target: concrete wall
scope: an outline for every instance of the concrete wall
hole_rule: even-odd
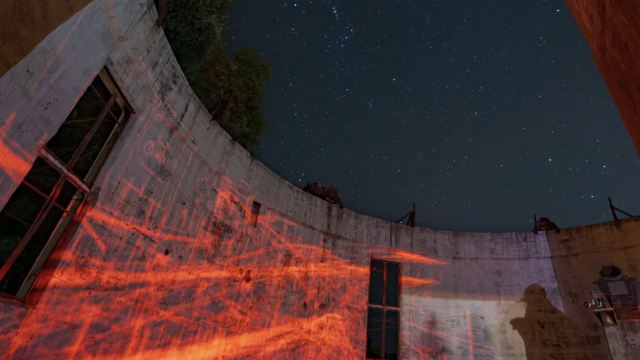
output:
[[[616,222],[612,222],[550,232],[547,234],[563,303],[567,314],[581,326],[589,343],[601,341],[600,336],[602,326],[594,315],[582,306],[583,301],[592,297],[590,283],[600,278],[598,272],[604,265],[615,265],[621,268],[628,277],[640,278],[640,218],[637,217]],[[640,359],[640,327],[636,321],[620,322],[619,337],[616,333],[608,334],[610,339],[617,351],[625,359]]]
[[[286,182],[250,156],[215,124],[189,87],[161,30],[155,27],[156,11],[151,0],[95,0],[57,29],[0,80],[0,207],[4,205],[28,170],[40,146],[51,138],[97,72],[106,64],[136,111],[97,179],[97,199],[74,234],[53,257],[46,281],[39,281],[25,304],[0,296],[0,352],[5,359],[70,358],[301,359],[364,359],[369,263],[372,257],[402,262],[401,335],[402,359],[609,359],[606,338],[581,309],[584,294],[575,290],[596,280],[600,263],[592,263],[591,271],[576,278],[571,267],[573,258],[544,232],[491,234],[445,232],[393,224],[338,208],[305,193]],[[577,244],[576,252],[590,242],[572,234],[591,231],[586,227],[559,232]],[[630,222],[623,222],[619,232],[607,233],[611,240],[634,241],[619,234],[635,231]],[[253,200],[262,204],[257,227],[248,220]]]

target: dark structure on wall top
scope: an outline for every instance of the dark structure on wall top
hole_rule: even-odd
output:
[[[591,309],[605,327],[618,325],[618,321],[636,320],[640,320],[640,293],[639,280],[635,278],[628,278],[620,268],[614,265],[609,265],[602,268],[600,272],[600,279],[591,285],[591,291],[594,297],[584,303],[585,307]]]

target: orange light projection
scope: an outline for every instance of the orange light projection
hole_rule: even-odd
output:
[[[133,118],[131,135],[120,140],[122,149],[133,149],[115,154],[116,159],[104,166],[99,201],[86,214],[67,249],[53,253],[59,265],[35,309],[29,311],[9,349],[9,357],[49,357],[53,348],[59,358],[132,359],[242,359],[249,358],[290,359],[363,359],[370,258],[375,257],[419,266],[434,277],[402,276],[402,290],[414,294],[424,293],[435,283],[443,262],[412,253],[351,241],[301,225],[285,217],[276,209],[266,209],[259,214],[256,227],[250,221],[253,196],[247,196],[246,181],[237,186],[224,172],[224,168],[210,166],[196,150],[191,129],[175,126],[158,112]]]
[[[57,264],[49,281],[36,282],[32,291],[40,296],[35,308],[10,310],[0,303],[0,350],[8,343],[6,358],[111,359],[364,359],[365,349],[370,260],[374,258],[401,263],[401,359],[452,359],[445,347],[453,345],[465,348],[467,354],[494,355],[493,349],[481,341],[485,337],[474,325],[473,313],[463,313],[464,324],[446,333],[428,326],[439,309],[424,306],[430,287],[439,284],[446,263],[415,253],[370,244],[368,238],[347,239],[296,220],[285,209],[269,208],[278,184],[260,184],[260,193],[248,184],[263,181],[253,167],[229,159],[233,146],[222,133],[210,130],[211,125],[199,109],[181,119],[186,110],[173,110],[161,85],[153,79],[154,71],[140,58],[135,57],[127,42],[119,42],[141,89],[152,102],[141,114],[133,115],[98,178],[99,196],[96,204],[87,207],[79,225],[67,235],[49,262]],[[25,150],[9,136],[16,125],[13,120],[25,101],[0,127],[0,186],[6,181],[18,185],[33,163],[35,151]],[[112,0],[104,0],[110,28],[116,38],[124,37]],[[90,7],[85,8],[53,58],[55,58]],[[252,201],[261,202],[261,210],[252,216]],[[17,332],[5,331],[9,326],[18,327]],[[34,148],[43,147],[47,135]],[[0,194],[5,202],[12,193]],[[373,231],[362,236],[379,236]],[[42,74],[33,86],[40,84]]]

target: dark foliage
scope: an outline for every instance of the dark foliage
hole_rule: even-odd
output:
[[[261,95],[267,81],[271,76],[273,65],[251,50],[243,47],[237,48],[233,57],[226,55],[226,42],[221,34],[228,17],[223,11],[231,4],[231,0],[169,0],[164,22],[164,30],[176,57],[195,93],[209,110],[213,112],[227,99],[233,94],[231,106],[226,113],[221,125],[232,137],[236,141],[255,156],[260,137],[265,135],[268,127],[261,109]]]

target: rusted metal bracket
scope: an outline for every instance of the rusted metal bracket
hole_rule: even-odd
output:
[[[416,217],[416,203],[412,204],[413,210],[411,211],[407,214],[397,221],[395,222],[398,223],[399,223],[408,217],[407,225],[408,225],[411,227],[415,227]]]
[[[331,185],[324,186],[319,182],[312,183],[311,184],[309,180],[307,184],[302,190],[331,203],[338,204],[340,207],[340,209],[343,209],[343,204],[338,194],[337,186]]]
[[[560,230],[554,222],[545,217],[540,217],[539,221],[534,213],[534,227],[532,231],[537,235],[538,231],[543,231],[556,230],[556,232],[559,232]]]
[[[155,3],[157,8],[158,14],[158,18],[156,22],[157,27],[162,27],[163,17],[166,11],[166,9],[167,5],[166,0],[155,0]]]
[[[634,217],[634,216],[613,206],[611,199],[608,197],[609,206],[613,215],[614,219],[614,221],[619,221],[619,219],[617,216],[616,210],[630,217]]]

